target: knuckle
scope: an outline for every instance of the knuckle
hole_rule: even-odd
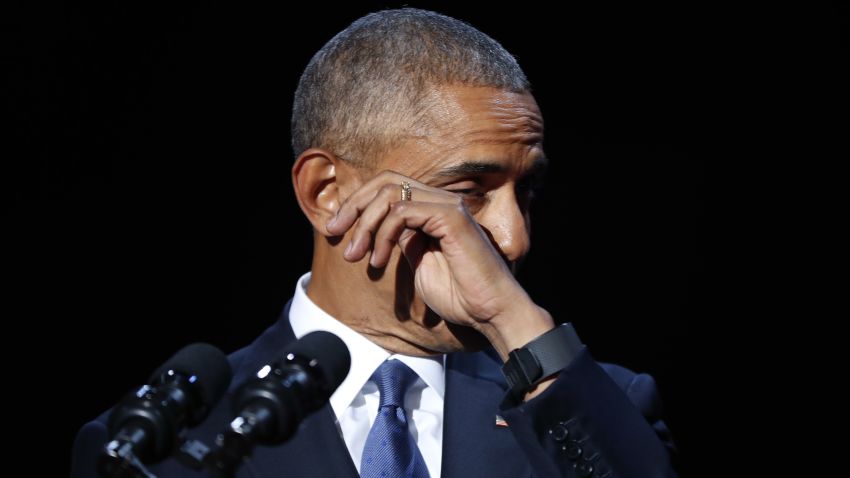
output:
[[[462,199],[452,205],[452,213],[464,217],[468,215],[468,212]]]
[[[378,177],[382,180],[387,180],[387,181],[395,179],[398,174],[394,171],[390,170],[384,170],[379,173]]]
[[[461,204],[452,206],[448,214],[453,222],[458,225],[468,224],[472,224],[476,222],[473,216],[471,215],[463,202]]]
[[[391,212],[397,214],[402,214],[407,211],[410,206],[407,201],[398,201],[391,204]]]
[[[399,186],[392,184],[385,184],[379,189],[379,194],[384,197],[388,198],[395,194],[399,194]]]

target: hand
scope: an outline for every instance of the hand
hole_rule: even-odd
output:
[[[385,267],[390,259],[393,247],[398,246],[414,272],[414,288],[428,307],[445,320],[474,328],[484,334],[505,359],[510,350],[521,346],[554,326],[552,319],[545,311],[534,304],[516,280],[486,234],[465,207],[461,195],[426,185],[397,173],[385,170],[373,178],[347,198],[335,216],[326,226],[328,232],[336,236],[344,234],[354,227],[343,258],[352,262],[362,260],[371,248],[370,265],[377,268]],[[401,185],[404,180],[411,185],[411,201],[401,201]]]

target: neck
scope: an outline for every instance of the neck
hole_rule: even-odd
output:
[[[416,338],[407,333],[395,311],[395,290],[380,290],[381,280],[366,280],[368,261],[364,260],[354,264],[346,262],[339,256],[340,263],[324,256],[332,255],[334,251],[329,254],[315,253],[311,269],[312,273],[306,292],[308,297],[319,307],[333,317],[384,349],[391,353],[413,356],[426,356],[437,355],[441,353],[424,347],[417,343]]]

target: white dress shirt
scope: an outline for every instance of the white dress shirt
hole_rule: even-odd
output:
[[[313,331],[328,331],[340,337],[348,348],[351,356],[351,368],[349,374],[330,398],[330,403],[335,415],[338,427],[359,473],[362,454],[369,432],[378,412],[379,394],[377,386],[370,378],[374,371],[387,359],[399,359],[416,372],[419,378],[405,395],[404,406],[408,417],[409,429],[421,452],[431,477],[439,478],[441,468],[443,417],[445,381],[444,356],[428,358],[392,354],[337,320],[318,307],[305,293],[312,273],[307,273],[299,279],[289,313],[289,318],[295,336],[299,338]]]

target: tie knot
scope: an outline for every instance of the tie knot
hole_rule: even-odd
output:
[[[403,407],[404,396],[409,387],[412,386],[418,377],[415,371],[399,360],[386,360],[374,373],[371,378],[378,386],[380,395],[379,402],[380,407],[390,406]]]

